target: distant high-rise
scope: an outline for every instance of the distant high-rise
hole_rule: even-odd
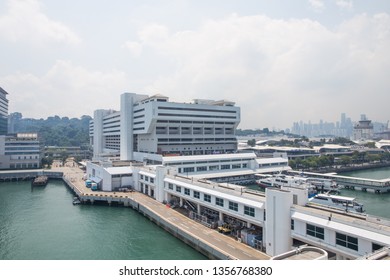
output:
[[[366,115],[362,114],[361,116],[361,120],[354,126],[353,134],[354,132],[354,140],[369,140],[373,138],[373,134],[374,128],[373,130],[373,125],[370,120],[367,119]]]
[[[7,134],[8,120],[8,101],[7,97],[8,93],[2,88],[0,86],[0,135],[5,135]]]

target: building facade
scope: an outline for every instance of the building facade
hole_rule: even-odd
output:
[[[374,135],[374,127],[370,120],[367,120],[366,116],[364,115],[362,115],[361,120],[354,126],[353,133],[353,139],[358,141],[363,140],[372,140]]]
[[[7,134],[8,122],[8,101],[7,97],[8,93],[2,88],[0,86],[0,135],[5,135]]]
[[[5,135],[0,136],[0,169],[27,169],[40,168],[43,152],[40,142],[36,133],[17,133],[19,134],[5,136]]]
[[[168,97],[160,95],[149,96],[130,93],[123,93],[121,97],[121,111],[105,110],[95,110],[93,120],[90,124],[90,131],[91,143],[94,148],[94,157],[107,156],[116,156],[122,160],[134,160],[143,161],[151,159],[161,162],[161,157],[151,155],[196,155],[226,153],[235,151],[237,147],[237,140],[235,134],[236,129],[240,121],[240,108],[235,106],[233,102],[225,101],[202,100],[198,99],[190,103],[182,103],[170,102]]]
[[[272,257],[287,252],[296,247],[306,244],[320,248],[326,251],[330,259],[356,259],[390,246],[390,221],[378,217],[362,216],[357,217],[344,211],[327,210],[313,205],[307,206],[308,196],[307,190],[296,188],[281,189],[269,188],[263,193],[232,184],[220,183],[205,179],[206,175],[211,175],[214,171],[198,176],[184,176],[177,173],[180,163],[175,169],[173,165],[110,167],[106,167],[91,162],[87,164],[87,177],[99,183],[103,191],[110,191],[128,187],[145,194],[164,204],[174,207],[182,207],[190,218],[199,221],[205,226],[213,228],[225,224],[229,224],[233,230],[232,234],[242,242],[265,252]]]

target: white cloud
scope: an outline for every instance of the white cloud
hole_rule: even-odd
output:
[[[60,22],[52,20],[43,13],[41,4],[36,0],[9,0],[7,3],[7,9],[6,13],[0,16],[0,37],[13,42],[19,41],[42,45],[45,43],[50,42],[64,43],[72,45],[78,44],[80,42],[80,38],[64,24]]]
[[[336,4],[339,8],[347,10],[349,10],[349,11],[353,9],[353,1],[351,0],[336,0]]]
[[[22,112],[24,116],[38,118],[53,115],[76,117],[86,114],[92,115],[94,110],[101,108],[106,109],[110,108],[115,109],[119,109],[119,95],[128,88],[127,81],[125,73],[115,70],[103,72],[95,71],[91,71],[83,67],[74,64],[68,61],[59,60],[44,75],[40,76],[24,73],[19,73],[12,75],[1,77],[2,87],[6,88],[10,95],[10,112]]]
[[[321,0],[310,0],[308,1],[311,8],[316,12],[321,12],[325,9],[325,5],[323,1]]]
[[[128,49],[133,56],[135,57],[139,57],[142,53],[142,44],[138,42],[131,41],[127,41],[126,43],[122,45],[122,47]]]
[[[270,126],[289,127],[293,121],[304,120],[335,119],[342,112],[359,115],[363,111],[372,118],[385,119],[386,106],[384,102],[370,106],[377,99],[386,99],[390,82],[385,76],[390,70],[390,55],[386,50],[390,48],[389,15],[382,14],[371,17],[364,15],[354,17],[333,30],[327,28],[315,21],[305,19],[285,20],[277,20],[262,16],[242,16],[233,15],[222,20],[211,20],[206,22],[197,30],[170,33],[166,28],[163,35],[157,38],[153,32],[140,37],[139,43],[166,57],[176,60],[175,68],[169,69],[152,83],[145,87],[145,89],[166,94],[174,100],[188,101],[193,98],[229,99],[236,102],[243,109],[242,122],[245,127],[259,127]]]

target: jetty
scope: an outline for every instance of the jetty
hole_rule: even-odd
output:
[[[78,168],[63,167],[57,169],[63,171],[63,179],[68,187],[70,188],[83,204],[87,204],[104,203],[108,205],[122,205],[125,207],[130,207],[182,241],[195,249],[210,259],[223,260],[227,260],[231,259],[238,260],[267,260],[271,257],[258,250],[236,240],[231,237],[224,235],[213,229],[207,227],[183,215],[176,210],[171,208],[140,192],[111,192],[93,191],[85,186],[85,182],[83,179],[84,172]]]
[[[378,180],[374,179],[361,178],[353,177],[338,175],[334,173],[324,173],[326,174],[320,173],[311,172],[295,171],[289,171],[288,173],[292,175],[301,175],[316,178],[330,179],[335,181],[339,185],[344,188],[354,190],[358,190],[366,192],[378,193],[378,194],[382,193],[386,193],[390,192],[390,178]]]

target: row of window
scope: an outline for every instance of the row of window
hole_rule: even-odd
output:
[[[244,205],[244,214],[253,217],[255,217],[255,208],[247,206]],[[228,208],[233,211],[238,212],[238,203],[230,201],[228,201]],[[217,206],[224,207],[225,203],[224,199],[217,197],[215,199],[215,203]],[[203,201],[205,202],[212,203],[211,195],[207,194],[203,194]],[[193,197],[196,199],[200,199],[201,195],[201,193],[197,191],[193,190]],[[179,193],[182,193],[182,187],[177,185],[175,187],[175,191]],[[191,190],[187,188],[184,188],[184,194],[190,196],[191,194]],[[174,190],[174,186],[172,183],[168,183],[168,189],[173,190]]]
[[[216,109],[212,109],[194,108],[188,108],[172,107],[158,106],[158,109],[171,110],[188,111],[208,112],[226,113],[231,113],[235,114],[238,112],[235,110],[230,110]]]
[[[154,179],[155,178],[144,175],[141,174],[140,177],[141,180],[145,180],[147,182],[154,183]]]
[[[216,124],[229,125],[233,125],[236,123],[232,122],[219,122],[201,121],[188,121],[170,120],[157,120],[157,123],[179,123],[196,124]]]
[[[247,168],[247,163],[242,163],[244,164],[232,164],[216,165],[204,166],[200,166],[196,167],[196,171],[199,172],[206,171],[225,170],[234,169]],[[195,167],[185,167],[183,168],[179,168],[178,171],[180,173],[188,173],[195,172]]]
[[[353,250],[358,251],[358,238],[350,236],[340,233],[336,232],[336,244]],[[306,234],[320,239],[324,240],[324,228],[309,224],[306,224]],[[293,227],[293,219],[292,221],[292,229]]]

